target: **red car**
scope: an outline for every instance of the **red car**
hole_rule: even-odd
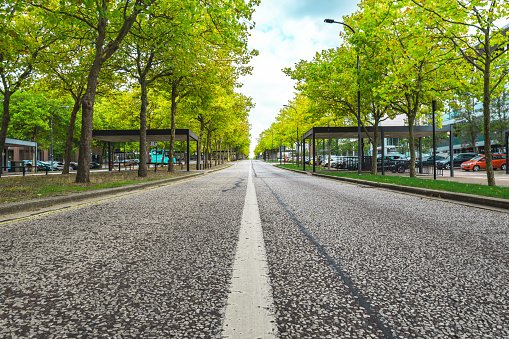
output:
[[[485,155],[480,155],[475,157],[468,161],[462,163],[460,167],[462,170],[469,171],[469,170],[478,171],[481,169],[486,169]],[[495,170],[499,168],[502,170],[506,169],[506,154],[492,154],[492,159],[493,169]]]

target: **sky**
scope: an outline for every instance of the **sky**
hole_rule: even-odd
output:
[[[255,28],[250,31],[249,48],[259,50],[259,55],[252,60],[250,64],[253,68],[252,75],[244,76],[240,81],[244,84],[238,91],[252,98],[256,106],[250,111],[249,120],[251,127],[251,137],[250,156],[252,156],[257,143],[257,139],[262,131],[269,128],[284,105],[294,98],[294,81],[283,73],[282,69],[286,67],[293,67],[300,60],[312,60],[316,52],[339,46],[340,42],[339,33],[346,28],[341,25],[324,23],[324,19],[334,19],[342,22],[342,17],[356,11],[359,0],[261,0],[261,4],[257,7],[253,17]]]

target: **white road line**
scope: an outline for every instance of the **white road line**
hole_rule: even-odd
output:
[[[245,202],[238,243],[229,295],[225,313],[225,318],[223,326],[223,337],[236,339],[263,338],[277,338],[277,330],[273,310],[273,300],[268,273],[268,268],[259,212],[254,184],[252,178],[252,167],[250,166]]]

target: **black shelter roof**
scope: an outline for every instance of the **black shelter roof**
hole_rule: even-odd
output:
[[[98,140],[110,142],[140,142],[140,130],[92,130],[92,138]],[[148,129],[146,134],[147,136],[147,141],[170,141],[171,129]],[[187,135],[190,141],[198,141],[198,136],[189,129],[175,129],[175,141],[187,141]]]
[[[314,132],[315,136],[315,139],[353,139],[358,137],[358,131],[357,127],[314,127],[303,134],[303,139],[312,139]],[[383,130],[385,138],[409,138],[409,126],[379,126],[378,130],[379,136]],[[433,135],[433,126],[414,126],[414,138],[424,137]],[[375,127],[369,126],[365,128],[361,128],[361,138],[368,138],[367,132],[372,135]],[[446,125],[441,128],[435,128],[435,134],[451,131],[451,125]]]

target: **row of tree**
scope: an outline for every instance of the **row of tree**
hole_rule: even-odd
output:
[[[210,149],[213,140],[219,140],[218,147],[227,143],[247,155],[249,146],[249,125],[246,117],[253,105],[250,99],[236,92],[239,76],[250,72],[247,62],[258,52],[247,50],[247,40],[251,16],[259,0],[191,0],[187,1],[167,0],[115,0],[51,1],[0,0],[0,92],[2,96],[2,123],[0,133],[0,149],[4,148],[5,138],[9,135],[19,135],[23,119],[27,128],[33,132],[31,139],[35,139],[51,112],[59,116],[54,118],[68,125],[65,156],[66,166],[70,160],[73,141],[79,133],[79,153],[77,182],[88,183],[93,128],[141,129],[140,145],[146,145],[146,128],[172,128],[172,137],[168,147],[172,153],[175,146],[175,128],[199,128],[200,139],[197,151],[201,152],[204,140]],[[147,152],[141,151],[139,175],[146,176]],[[54,111],[50,108],[65,104],[71,107],[69,115],[63,110]],[[36,110],[29,109],[28,101],[36,101],[35,96],[40,99]],[[81,124],[75,124],[81,112]],[[173,165],[170,161],[169,171],[173,171]],[[97,107],[101,114],[93,113]],[[15,108],[11,113],[11,102]]]
[[[452,108],[452,103],[458,103],[467,92],[482,104],[482,128],[484,136],[488,184],[495,185],[491,159],[492,109],[493,101],[501,97],[507,82],[509,66],[507,30],[498,25],[509,16],[509,2],[496,0],[443,0],[437,1],[415,0],[362,0],[357,12],[342,19],[350,28],[341,33],[344,43],[338,48],[318,52],[312,61],[301,61],[292,69],[288,68],[283,71],[297,81],[296,87],[298,94],[292,105],[302,107],[295,119],[291,119],[290,125],[294,125],[298,122],[309,127],[322,125],[341,126],[357,125],[357,89],[362,93],[360,125],[377,127],[382,121],[404,115],[410,134],[410,140],[414,140],[412,127],[429,121],[432,100],[439,100],[439,115]],[[415,178],[415,142],[410,142],[411,165],[409,174]],[[277,127],[277,122],[260,136],[259,145],[263,146]],[[373,163],[376,159],[379,137],[376,132],[370,136],[373,152]],[[290,109],[284,109],[277,120],[282,121],[291,114]],[[357,72],[356,57],[360,58],[360,68]]]

